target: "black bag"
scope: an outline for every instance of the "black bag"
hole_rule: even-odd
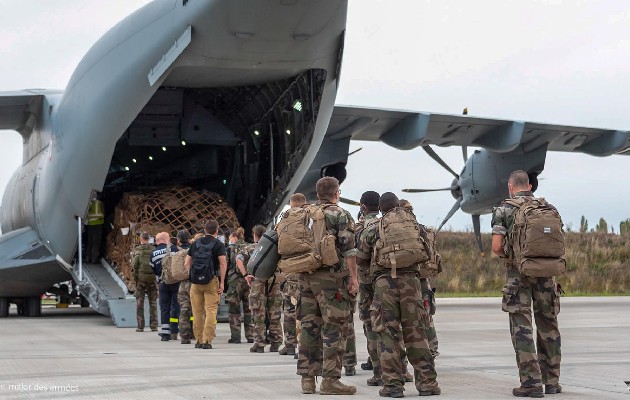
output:
[[[213,250],[217,241],[218,240],[212,240],[212,242],[208,244],[203,244],[202,239],[200,239],[199,244],[192,258],[192,264],[190,270],[190,280],[192,284],[208,284],[216,275],[216,268]]]

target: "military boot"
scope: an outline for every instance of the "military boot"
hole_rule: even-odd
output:
[[[367,379],[367,385],[370,386],[383,386],[383,382],[381,378],[376,376],[372,376],[374,377]]]
[[[170,340],[174,341],[178,340],[178,334],[176,333],[174,333],[170,335]]]
[[[439,386],[431,389],[419,390],[419,396],[423,396],[440,395],[441,393],[441,389]]]
[[[182,338],[181,340],[181,344],[191,344],[191,340],[190,339]]]
[[[280,343],[271,343],[269,351],[272,352],[277,352],[279,351]]]
[[[294,355],[296,354],[295,347],[289,346],[284,346],[283,348],[279,350],[279,354],[282,355]]]
[[[316,386],[315,385],[315,377],[313,376],[302,376],[301,382],[302,392],[304,394],[311,394],[315,393]]]
[[[361,364],[361,369],[364,370],[373,370],[373,365],[370,357],[368,357],[367,362]]]
[[[525,397],[540,398],[544,397],[544,395],[542,386],[534,387],[529,387],[521,386],[513,389],[513,395],[517,397]]]
[[[250,352],[255,353],[264,353],[264,346],[259,346],[255,344],[255,345],[250,348]]]
[[[353,366],[349,366],[345,367],[345,375],[348,376],[352,376],[356,375],[356,368]]]
[[[545,394],[554,394],[561,393],[562,391],[562,386],[558,384],[549,384],[545,385]]]
[[[352,386],[346,385],[340,382],[338,378],[323,378],[322,382],[320,386],[320,395],[352,395],[356,393],[356,387]]]
[[[379,396],[384,397],[400,398],[404,397],[404,392],[403,394],[404,389],[401,387],[391,386],[389,387],[384,387],[379,390]]]

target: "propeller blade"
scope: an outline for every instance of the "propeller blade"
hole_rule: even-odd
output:
[[[422,146],[423,150],[432,158],[439,164],[453,175],[457,179],[459,179],[459,175],[452,170],[446,163],[430,146],[426,145]]]
[[[347,204],[356,206],[360,206],[360,203],[354,200],[345,198],[344,197],[340,197],[339,200],[339,202]]]
[[[481,255],[483,255],[484,254],[483,247],[480,230],[480,215],[472,215],[473,224],[474,232]]]
[[[462,146],[462,151],[464,162],[464,164],[467,160],[468,159],[467,146]]]
[[[363,148],[361,147],[349,153],[348,156],[350,156],[362,150]]]
[[[440,225],[438,229],[439,232],[441,229],[445,224],[460,207],[461,202],[463,201],[463,197],[459,197],[456,201],[452,208],[447,215]]]
[[[427,192],[446,191],[450,191],[455,190],[459,187],[457,186],[452,186],[447,188],[431,189],[402,189],[402,192],[411,193],[422,193]]]

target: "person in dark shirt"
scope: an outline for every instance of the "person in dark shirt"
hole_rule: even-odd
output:
[[[227,268],[226,253],[225,245],[217,239],[219,225],[216,220],[211,220],[205,225],[206,236],[195,241],[189,249],[185,264],[189,272],[195,258],[195,254],[199,252],[202,245],[206,246],[213,243],[212,256],[214,260],[214,265],[219,267],[218,276],[215,274],[207,284],[198,284],[192,283],[190,292],[193,314],[195,317],[194,330],[194,334],[197,340],[195,348],[212,349],[212,341],[216,335],[215,332],[216,318],[220,297],[224,289],[224,282]]]
[[[177,299],[179,288],[179,282],[168,284],[161,281],[162,271],[162,260],[169,252],[173,254],[178,251],[177,247],[171,244],[169,232],[161,232],[156,235],[156,247],[152,253],[151,258],[151,267],[158,278],[159,282],[159,301],[160,307],[161,329],[160,335],[162,341],[177,340],[178,329],[179,307]]]

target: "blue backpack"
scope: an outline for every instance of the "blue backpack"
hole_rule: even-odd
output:
[[[212,240],[212,242],[208,244],[203,244],[200,239],[199,245],[196,250],[192,259],[192,264],[190,270],[190,280],[192,284],[207,284],[217,275],[217,271],[215,263],[213,250],[216,244],[217,240]]]

